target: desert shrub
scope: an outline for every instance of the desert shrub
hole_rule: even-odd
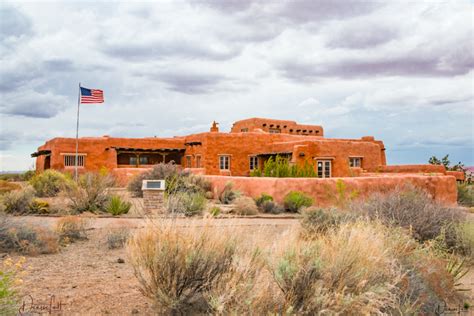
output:
[[[118,229],[114,229],[109,231],[106,237],[106,242],[108,249],[115,249],[124,247],[129,237],[130,233],[129,229],[124,228],[120,228]]]
[[[121,197],[117,195],[112,195],[114,196],[111,196],[106,206],[106,211],[111,214],[115,216],[126,214],[128,213],[132,205],[131,203],[127,201],[123,201]]]
[[[19,184],[4,180],[0,180],[0,195],[6,193],[16,190],[20,190],[21,188],[21,186]]]
[[[342,212],[335,208],[328,209],[313,207],[309,207],[302,212],[303,216],[301,220],[301,224],[303,235],[308,238],[313,238],[320,234],[324,234],[331,229],[337,228],[340,224],[355,220],[356,216],[350,213]]]
[[[8,214],[17,215],[27,214],[31,212],[30,210],[30,206],[33,202],[34,196],[34,190],[30,187],[25,188],[25,189],[17,191],[12,191],[5,194],[0,197],[0,201],[1,207],[4,212]]]
[[[213,206],[209,211],[209,214],[214,217],[215,217],[221,214],[222,212],[221,208],[217,206]]]
[[[473,207],[474,205],[474,185],[472,184],[463,183],[461,184],[457,184],[457,189],[458,195],[457,199],[459,204],[463,206],[469,207]]]
[[[205,194],[199,193],[178,192],[171,194],[166,197],[166,208],[168,213],[177,214],[183,214],[186,216],[192,216],[201,214],[205,207],[207,202],[207,200],[204,195]]]
[[[170,181],[171,177],[175,177],[179,175],[184,175],[179,169],[178,165],[170,163],[159,163],[151,169],[135,176],[128,184],[127,189],[131,192],[133,196],[138,197],[143,197],[142,186],[142,180],[159,180],[163,179],[167,181],[167,189],[168,187],[168,181]]]
[[[256,205],[254,200],[252,198],[244,196],[241,196],[236,199],[235,198],[234,205],[235,205],[234,210],[233,210],[235,214],[240,215],[257,215],[258,213],[258,209]]]
[[[275,157],[270,157],[264,164],[263,170],[257,169],[253,170],[250,174],[250,176],[257,177],[263,176],[266,177],[318,177],[314,167],[313,163],[306,160],[302,166],[295,164],[291,164],[288,158],[282,157],[278,155]]]
[[[237,191],[233,190],[233,186],[232,182],[228,182],[224,187],[223,191],[220,193],[219,197],[219,201],[223,204],[231,204],[235,199],[239,197],[240,193]]]
[[[415,239],[422,242],[434,239],[444,231],[446,243],[449,248],[456,248],[457,239],[456,225],[460,223],[464,220],[464,215],[460,210],[439,204],[431,199],[425,191],[411,186],[410,187],[400,188],[387,193],[376,193],[369,197],[366,202],[352,205],[352,210],[369,216],[370,218],[382,221],[385,225],[402,227],[410,231]]]
[[[291,212],[295,213],[300,211],[303,207],[308,207],[312,205],[313,203],[313,199],[305,194],[301,192],[297,191],[291,191],[285,196],[284,200],[284,204],[285,208]]]
[[[325,236],[309,241],[293,240],[270,260],[269,268],[275,281],[283,293],[284,301],[282,310],[297,314],[313,315],[322,313],[327,314],[356,314],[360,315],[379,314],[382,309],[393,304],[396,296],[394,288],[401,278],[401,273],[393,263],[393,259],[387,249],[388,244],[387,240],[388,236],[383,227],[379,226],[375,228],[364,223],[354,225],[345,225],[329,233]]]
[[[338,179],[334,190],[328,187],[327,189],[328,195],[329,200],[331,200],[332,204],[338,208],[338,209],[343,210],[347,209],[354,200],[359,196],[359,192],[356,190],[348,190],[345,183],[342,179]]]
[[[264,213],[277,214],[283,213],[285,211],[284,207],[273,201],[266,201],[261,204],[260,208]]]
[[[114,179],[109,175],[101,173],[86,173],[80,177],[78,183],[72,183],[67,186],[65,190],[65,194],[69,201],[69,207],[73,213],[93,212],[93,213],[106,210],[106,206],[109,200],[109,196],[108,189],[114,184]]]
[[[83,240],[87,239],[86,229],[87,225],[86,220],[76,216],[67,216],[59,219],[56,224],[55,230],[59,236],[60,242],[63,244],[68,244],[79,240]]]
[[[9,257],[5,257],[0,264],[0,315],[16,315],[18,311],[19,299],[19,286],[22,282],[22,275],[24,272],[24,268],[25,258],[23,257],[19,258],[16,262]]]
[[[38,199],[33,199],[29,206],[30,213],[35,214],[49,214],[50,212],[50,207],[49,202]]]
[[[261,207],[263,203],[269,201],[273,201],[273,197],[271,195],[264,193],[263,192],[260,196],[255,199],[255,202],[258,207]]]
[[[58,238],[56,234],[49,230],[36,227],[32,227],[24,224],[11,221],[5,216],[0,215],[0,252],[12,253],[13,252],[30,255],[45,254],[55,253],[59,250]]]
[[[45,171],[32,177],[29,181],[32,186],[35,190],[37,195],[40,197],[52,197],[57,195],[71,180],[68,176],[58,171],[51,169]]]
[[[132,266],[138,279],[143,293],[155,303],[157,309],[161,309],[162,313],[173,314],[204,313],[210,309],[210,305],[205,297],[209,292],[217,287],[231,269],[236,255],[236,241],[230,234],[219,234],[217,230],[212,230],[207,227],[197,229],[190,227],[184,230],[179,230],[173,225],[166,221],[139,231],[129,239],[127,248]]]

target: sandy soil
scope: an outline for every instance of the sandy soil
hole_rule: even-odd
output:
[[[22,294],[32,296],[35,301],[47,301],[50,295],[55,295],[56,299],[64,303],[62,315],[126,315],[135,314],[152,315],[153,311],[149,301],[140,293],[138,282],[134,276],[132,267],[127,263],[128,259],[124,249],[108,250],[106,243],[106,237],[109,232],[120,227],[139,227],[131,230],[139,229],[145,225],[145,221],[141,219],[94,218],[89,220],[88,240],[74,243],[64,248],[56,254],[27,257],[27,274],[24,278]],[[280,234],[294,225],[298,225],[297,220],[285,219],[280,220],[258,219],[242,219],[216,221],[217,225],[225,225],[240,226],[246,235],[258,234],[268,240],[273,240]],[[47,227],[52,227],[59,218],[39,217],[16,217],[17,220]],[[184,227],[188,225],[200,225],[200,221],[180,219],[177,224]],[[124,259],[125,263],[118,263],[119,258]]]

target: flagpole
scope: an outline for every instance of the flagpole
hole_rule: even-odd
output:
[[[75,161],[75,180],[77,183],[78,179],[78,140],[79,122],[80,105],[81,89],[81,83],[79,83],[78,99],[77,114],[76,133],[76,142]]]

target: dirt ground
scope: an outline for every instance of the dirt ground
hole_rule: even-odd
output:
[[[35,302],[47,302],[52,294],[63,304],[62,315],[126,315],[135,314],[150,315],[154,314],[149,301],[140,293],[138,282],[134,276],[132,267],[128,263],[128,259],[124,249],[108,250],[106,242],[106,235],[112,230],[125,226],[133,230],[139,229],[145,225],[145,220],[138,219],[93,218],[89,220],[88,240],[76,242],[64,248],[58,254],[42,255],[33,257],[27,256],[27,273],[24,279],[22,294],[26,296],[31,295]],[[294,225],[299,225],[296,219],[228,219],[216,221],[217,225],[241,226],[245,234],[267,234],[263,237],[272,240]],[[40,226],[52,227],[58,219],[53,217],[17,217],[14,219]],[[184,227],[188,225],[200,225],[201,221],[182,219],[178,219],[178,224]],[[118,263],[119,258],[124,260],[124,263]]]
[[[47,302],[51,295],[55,296],[56,302],[60,301],[63,305],[61,315],[128,315],[135,314],[150,315],[154,314],[151,304],[139,291],[139,285],[133,273],[133,269],[129,263],[125,249],[117,249],[111,250],[107,248],[106,237],[111,231],[124,227],[130,228],[132,232],[145,226],[147,220],[136,218],[89,218],[88,223],[88,240],[77,242],[69,245],[56,254],[33,256],[26,257],[27,273],[25,277],[22,292],[23,296],[31,295],[35,302]],[[214,220],[215,225],[224,225],[235,226],[242,230],[244,238],[257,235],[270,241],[280,237],[286,231],[299,225],[298,220],[285,218],[238,218]],[[53,228],[59,217],[44,217],[26,216],[13,219],[34,225]],[[474,303],[474,269],[471,268],[463,280],[464,287],[471,290],[466,294],[470,297],[469,302]],[[191,225],[202,225],[204,220],[191,220],[182,218],[176,220],[178,226],[185,227]],[[119,259],[123,259],[125,263],[119,263]],[[18,255],[12,258],[17,259]]]

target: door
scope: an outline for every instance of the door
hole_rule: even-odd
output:
[[[330,160],[318,160],[317,163],[317,169],[318,177],[321,178],[330,178],[331,176],[331,165],[332,161]]]

